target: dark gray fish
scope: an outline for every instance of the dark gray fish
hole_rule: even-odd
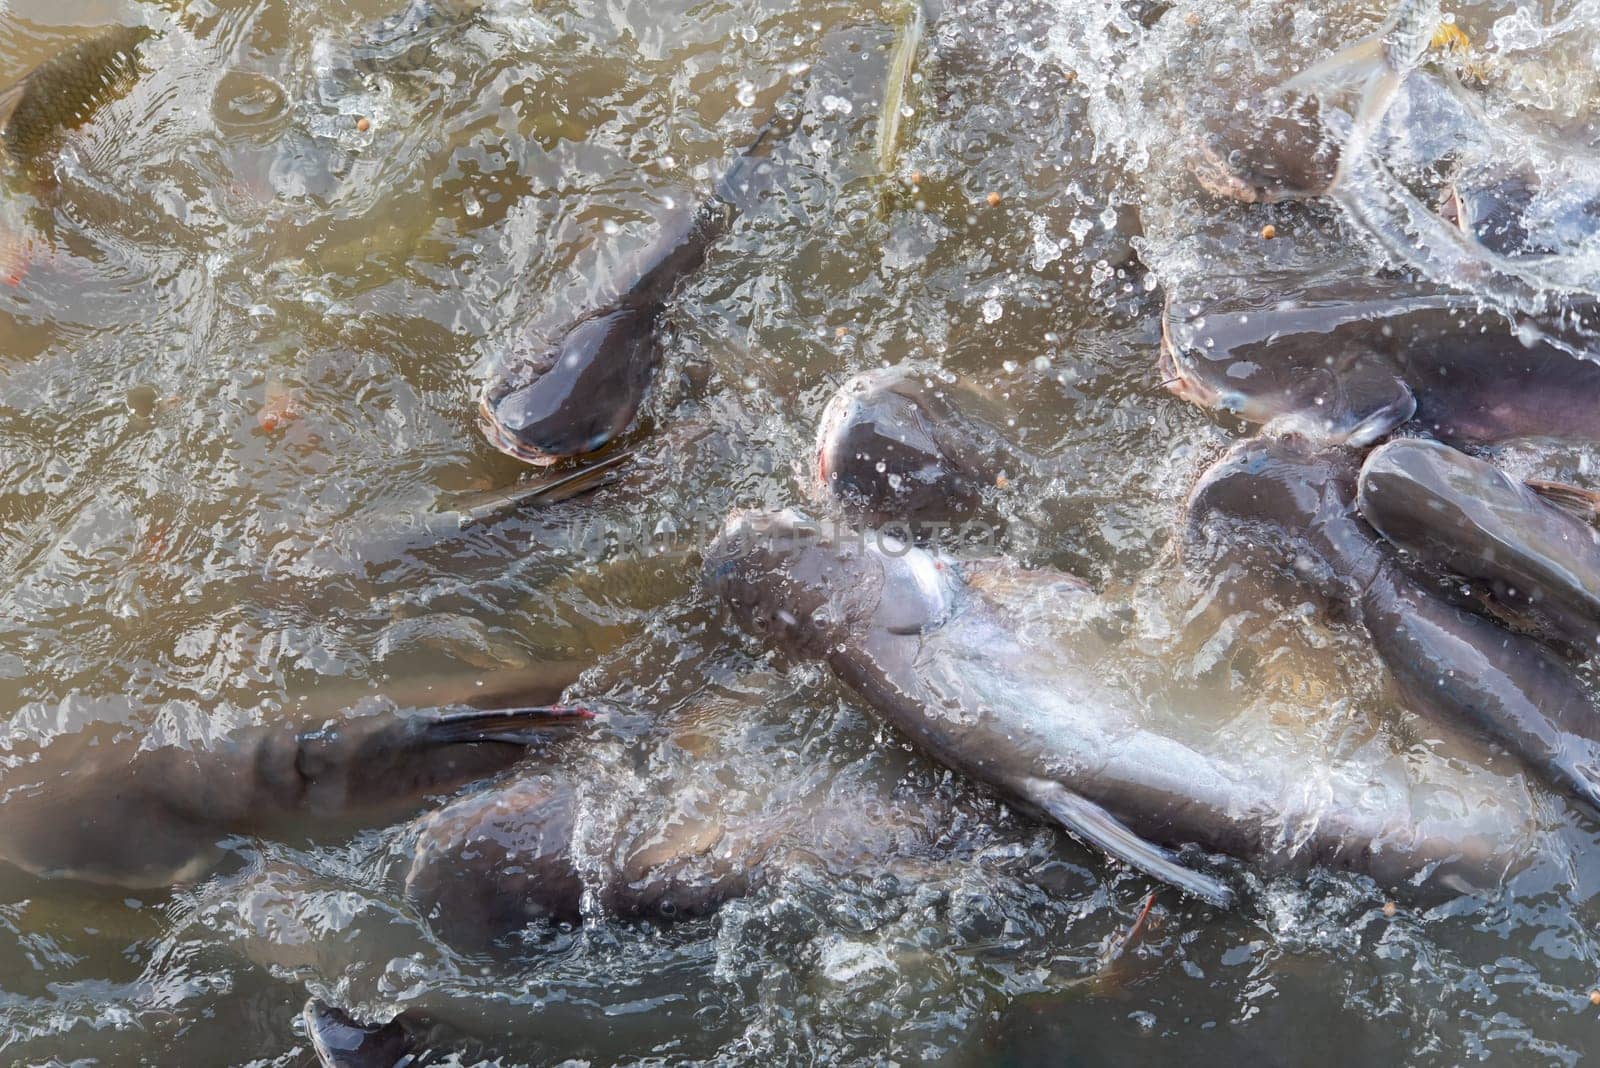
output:
[[[724,791],[680,783],[672,798],[637,797],[599,817],[583,810],[578,781],[556,773],[524,777],[500,787],[464,797],[419,820],[417,843],[404,888],[406,898],[435,934],[463,953],[492,953],[533,924],[599,918],[667,923],[709,914],[727,902],[756,892],[800,868],[912,875],[947,858],[956,811],[945,799],[914,797],[879,783],[836,782],[820,791],[810,782],[780,798],[743,795],[733,807],[720,804]],[[410,1012],[385,1023],[364,1024],[321,1003],[312,1003],[307,1019],[326,1038],[323,1064],[352,1068],[386,1063],[396,1050],[420,1057],[461,1044],[464,1036],[435,1040],[436,1025]]]
[[[770,152],[799,124],[797,114],[774,117],[724,176],[712,197],[695,209],[680,209],[663,221],[659,237],[608,286],[615,296],[551,332],[538,327],[517,343],[508,361],[487,381],[480,398],[480,423],[490,443],[509,455],[538,466],[598,450],[631,426],[660,360],[658,325],[677,287],[703,264],[712,246],[728,232],[740,207],[749,203],[766,186]]]
[[[1203,187],[1214,194],[1249,203],[1270,203],[1321,196],[1330,191],[1339,168],[1342,146],[1323,123],[1321,105],[1314,97],[1273,95],[1260,96],[1249,108],[1228,110],[1201,144],[1192,164],[1193,174]]]
[[[144,747],[138,734],[118,724],[101,724],[42,743],[17,742],[8,751],[8,768],[0,778],[0,859],[35,875],[130,887],[161,887],[191,880],[206,872],[220,856],[224,837],[330,824],[359,826],[388,822],[410,810],[424,798],[507,767],[556,728],[581,722],[587,714],[563,707],[488,711],[377,712],[306,727],[283,724],[239,729],[206,750],[173,745]]]
[[[632,800],[607,842],[592,832],[581,864],[574,838],[581,818],[579,793],[570,778],[548,774],[521,778],[508,785],[460,799],[420,821],[421,830],[405,884],[406,896],[443,939],[467,952],[481,952],[537,921],[579,922],[589,915],[668,922],[709,914],[726,902],[755,892],[798,864],[825,864],[830,870],[890,870],[935,853],[934,841],[949,824],[948,805],[936,799],[910,800],[878,788],[846,785],[733,809],[674,798],[659,806],[649,797]]]
[[[1538,205],[1543,185],[1536,172],[1527,171],[1495,176],[1491,181],[1453,181],[1447,188],[1439,210],[1442,218],[1455,225],[1492,253],[1506,257],[1556,255],[1583,244],[1600,226],[1600,198],[1566,197],[1554,213]]]
[[[315,1053],[324,1068],[410,1068],[426,1063],[428,1038],[424,1029],[415,1026],[408,1017],[402,1016],[382,1025],[362,1025],[340,1009],[313,997],[302,1009],[302,1021]]]
[[[916,366],[905,365],[853,375],[827,405],[819,423],[816,450],[816,487],[823,497],[837,499],[874,527],[888,522],[957,523],[984,513],[987,495],[1004,476],[1014,478],[1037,467],[1040,462],[1013,443],[1002,430],[1005,416],[985,394],[963,381],[946,381]]]
[[[1600,441],[1600,353],[1595,350],[1591,309],[1571,308],[1554,321],[1514,320],[1481,310],[1473,297],[1402,284],[1381,284],[1368,279],[1323,286],[1286,296],[1239,298],[1195,304],[1171,296],[1164,313],[1161,372],[1175,394],[1200,405],[1227,411],[1255,424],[1276,421],[1281,428],[1326,443],[1372,444],[1413,418],[1434,436],[1453,443],[1493,443],[1521,437]]]
[[[1593,653],[1600,636],[1600,531],[1489,463],[1427,439],[1400,439],[1381,446],[1369,456],[1361,471],[1357,504],[1364,519],[1390,542],[1417,559],[1486,585],[1490,596],[1521,619],[1531,617],[1553,637]]]
[[[1023,622],[1038,600],[1082,595],[1081,585],[1054,571],[1027,572],[1003,560],[958,563],[866,533],[831,536],[792,513],[735,515],[707,554],[707,578],[744,629],[792,656],[821,660],[878,714],[942,763],[998,790],[1009,801],[1053,820],[1080,840],[1210,903],[1231,905],[1233,890],[1171,850],[1188,845],[1225,852],[1277,871],[1320,864],[1363,870],[1391,884],[1451,888],[1494,883],[1525,855],[1532,818],[1525,799],[1484,774],[1453,784],[1464,804],[1436,807],[1399,759],[1344,762],[1328,770],[1326,753],[1308,745],[1302,753],[1282,738],[1269,758],[1230,751],[1206,752],[1146,727],[1138,701],[1114,689],[1093,665],[1076,659],[1070,641],[1043,643],[1022,637]]]
[[[90,36],[32,69],[10,88],[0,92],[0,140],[13,160],[22,166],[36,167],[66,132],[87,123],[99,108],[127,91],[138,76],[138,46],[155,33],[147,27],[116,26]]]
[[[1543,644],[1450,603],[1412,579],[1355,509],[1356,473],[1352,459],[1343,451],[1323,451],[1297,436],[1242,441],[1201,477],[1188,504],[1187,551],[1191,558],[1219,557],[1277,575],[1295,591],[1314,594],[1328,611],[1350,616],[1363,625],[1413,711],[1454,730],[1468,728],[1503,745],[1554,787],[1600,811],[1600,713],[1572,669]]]

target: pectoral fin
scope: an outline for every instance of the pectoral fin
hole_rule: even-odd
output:
[[[1600,491],[1589,490],[1566,483],[1543,480],[1527,480],[1526,485],[1543,500],[1567,512],[1588,523],[1600,525]]]
[[[490,743],[497,742],[520,745],[537,744],[546,739],[551,731],[577,726],[595,718],[591,711],[577,706],[545,706],[482,710],[478,709],[428,713],[423,734],[428,742],[441,745],[469,743]]]
[[[492,519],[524,507],[549,505],[574,498],[608,484],[616,478],[619,470],[632,457],[629,451],[619,451],[574,471],[555,476],[537,477],[526,480],[511,488],[467,495],[455,500],[449,508],[456,513],[462,528]]]
[[[1220,908],[1231,908],[1236,900],[1233,891],[1217,878],[1185,867],[1168,850],[1142,839],[1099,805],[1074,793],[1058,783],[1041,779],[1029,779],[1023,791],[1030,801],[1059,823],[1073,836],[1157,879]]]

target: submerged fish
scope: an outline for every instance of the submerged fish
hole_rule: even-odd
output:
[[[1328,761],[1325,752],[1297,752],[1278,737],[1271,752],[1203,751],[1145,725],[1140,700],[1120,692],[1094,666],[1075,660],[1072,642],[1054,638],[1043,644],[1024,637],[1021,627],[1032,604],[1071,595],[1071,577],[1052,571],[1025,572],[1004,560],[960,563],[869,534],[829,536],[792,513],[735,514],[707,555],[707,578],[744,629],[792,655],[821,660],[873,710],[946,765],[998,790],[1007,800],[1053,819],[1077,838],[1214,905],[1231,905],[1235,892],[1170,849],[1189,845],[1224,852],[1275,871],[1322,864],[1364,871],[1389,884],[1450,889],[1495,883],[1525,855],[1533,822],[1527,795],[1484,774],[1467,774],[1449,784],[1458,804],[1437,804],[1438,789],[1418,789],[1403,759]],[[1433,770],[1446,779],[1457,773],[1439,763]]]
[[[9,767],[0,778],[0,859],[35,875],[127,887],[163,887],[197,878],[222,855],[221,841],[231,835],[264,833],[289,826],[388,822],[427,796],[510,766],[552,728],[581,721],[585,714],[561,708],[417,713],[387,712],[342,718],[310,727],[287,724],[242,728],[204,750],[172,745],[147,747],[125,726],[102,724],[40,744],[16,743],[8,751]]]
[[[1521,437],[1600,441],[1600,353],[1593,348],[1594,322],[1584,322],[1585,308],[1573,308],[1556,318],[1515,318],[1483,310],[1473,297],[1412,285],[1356,281],[1316,287],[1288,298],[1240,298],[1195,305],[1170,296],[1163,317],[1161,372],[1174,393],[1196,404],[1227,411],[1255,424],[1278,420],[1284,428],[1327,443],[1372,444],[1413,418],[1438,438],[1455,443],[1493,443]]]
[[[479,954],[515,948],[514,937],[540,922],[575,923],[598,918],[674,922],[708,914],[728,901],[757,892],[802,868],[881,874],[916,872],[951,852],[942,842],[953,822],[952,806],[939,798],[918,797],[873,783],[837,783],[819,791],[809,776],[781,797],[762,790],[725,791],[713,775],[676,784],[673,798],[637,797],[622,805],[585,806],[578,780],[554,773],[531,776],[459,799],[419,821],[420,832],[404,885],[405,897],[432,932],[463,953]],[[409,1012],[384,1023],[361,1023],[333,1006],[312,1001],[306,1017],[326,1065],[392,1064],[395,1050],[416,1053],[431,1046],[432,1022]],[[588,785],[591,797],[608,796],[603,786]]]
[[[138,75],[138,46],[155,33],[147,27],[111,27],[81,41],[32,69],[10,88],[0,92],[0,142],[14,161],[25,166],[33,166],[70,130],[90,121],[97,109],[128,90]]]
[[[1454,605],[1411,578],[1355,509],[1356,475],[1351,457],[1342,450],[1323,451],[1298,436],[1241,441],[1201,477],[1188,501],[1186,554],[1192,559],[1219,557],[1283,579],[1293,596],[1314,595],[1326,611],[1351,617],[1363,626],[1413,711],[1450,729],[1471,729],[1504,746],[1557,789],[1600,810],[1600,712],[1572,669],[1543,644]]]
[[[509,361],[486,384],[480,398],[480,421],[487,439],[502,452],[539,466],[598,450],[630,426],[660,363],[658,324],[677,287],[703,264],[711,247],[728,232],[738,210],[764,187],[769,154],[798,124],[798,114],[775,117],[721,179],[713,196],[697,208],[680,209],[663,222],[659,237],[610,284],[614,296],[549,334],[537,329],[518,343]]]
[[[1541,494],[1491,464],[1430,440],[1402,439],[1385,444],[1368,457],[1360,474],[1358,504],[1363,518],[1388,541],[1416,558],[1485,584],[1493,600],[1557,638],[1592,652],[1600,638],[1600,530],[1549,502]]]

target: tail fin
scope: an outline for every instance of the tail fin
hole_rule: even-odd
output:
[[[1338,165],[1328,191],[1333,192],[1343,185],[1345,174],[1365,156],[1369,143],[1388,112],[1408,72],[1396,67],[1390,57],[1390,51],[1383,35],[1373,35],[1343,49],[1284,83],[1285,89],[1313,96],[1333,95],[1345,90],[1359,90],[1360,98],[1352,125],[1341,147]]]
[[[909,89],[926,27],[926,16],[921,0],[905,0],[909,9],[893,45],[885,78],[884,94],[879,116],[875,149],[880,174],[887,175],[895,169],[904,102]]]

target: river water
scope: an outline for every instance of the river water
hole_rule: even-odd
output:
[[[1103,591],[1104,670],[1173,696],[1188,730],[1280,734],[1329,753],[1428,746],[1356,636],[1285,604],[1231,610],[1180,571],[1171,532],[1194,474],[1247,428],[1167,395],[1154,369],[1162,294],[1218,284],[1269,287],[1334,269],[1438,268],[1428,254],[1319,209],[1232,206],[1199,194],[1184,165],[1194,115],[1299,68],[1377,25],[1378,5],[1050,0],[948,1],[928,30],[896,171],[880,175],[872,150],[885,67],[904,9],[818,0],[493,0],[475,16],[378,48],[387,4],[264,0],[0,2],[0,81],[111,22],[156,26],[138,85],[65,140],[48,183],[10,178],[1,204],[9,278],[0,291],[0,691],[16,737],[44,736],[114,719],[165,743],[337,709],[375,694],[425,704],[536,678],[601,711],[593,729],[532,759],[574,782],[585,842],[658,812],[770,814],[801,796],[890,797],[914,826],[916,853],[879,866],[797,862],[769,887],[693,921],[539,928],[489,953],[452,947],[397,889],[414,833],[375,827],[353,839],[236,840],[220,872],[193,886],[130,895],[6,874],[0,881],[0,1056],[12,1063],[302,1064],[310,1052],[296,1015],[309,992],[376,1019],[404,1010],[439,1021],[465,1062],[531,1063],[1579,1063],[1600,1044],[1595,825],[1548,797],[1546,819],[1571,856],[1514,880],[1505,893],[1422,908],[1352,875],[1254,880],[1244,908],[1222,915],[1102,860],[912,754],[821,670],[776,662],[733,631],[699,587],[697,548],[731,506],[803,502],[816,416],[848,373],[912,358],[982,384],[1013,413],[1015,435],[1058,472],[1024,497],[1001,495],[1005,552],[1079,574]],[[522,470],[483,442],[474,421],[476,387],[521,323],[576,306],[671,204],[706,193],[720,168],[787,94],[804,101],[802,130],[776,154],[776,184],[680,293],[627,480],[602,494],[460,532],[438,508],[451,494],[509,485]],[[1519,1],[1456,8],[1481,63],[1479,164],[1511,150],[1585,178],[1600,18],[1591,4]],[[1518,470],[1583,480],[1592,455],[1517,448],[1505,460]],[[1411,121],[1397,118],[1396,154],[1463,127]]]

